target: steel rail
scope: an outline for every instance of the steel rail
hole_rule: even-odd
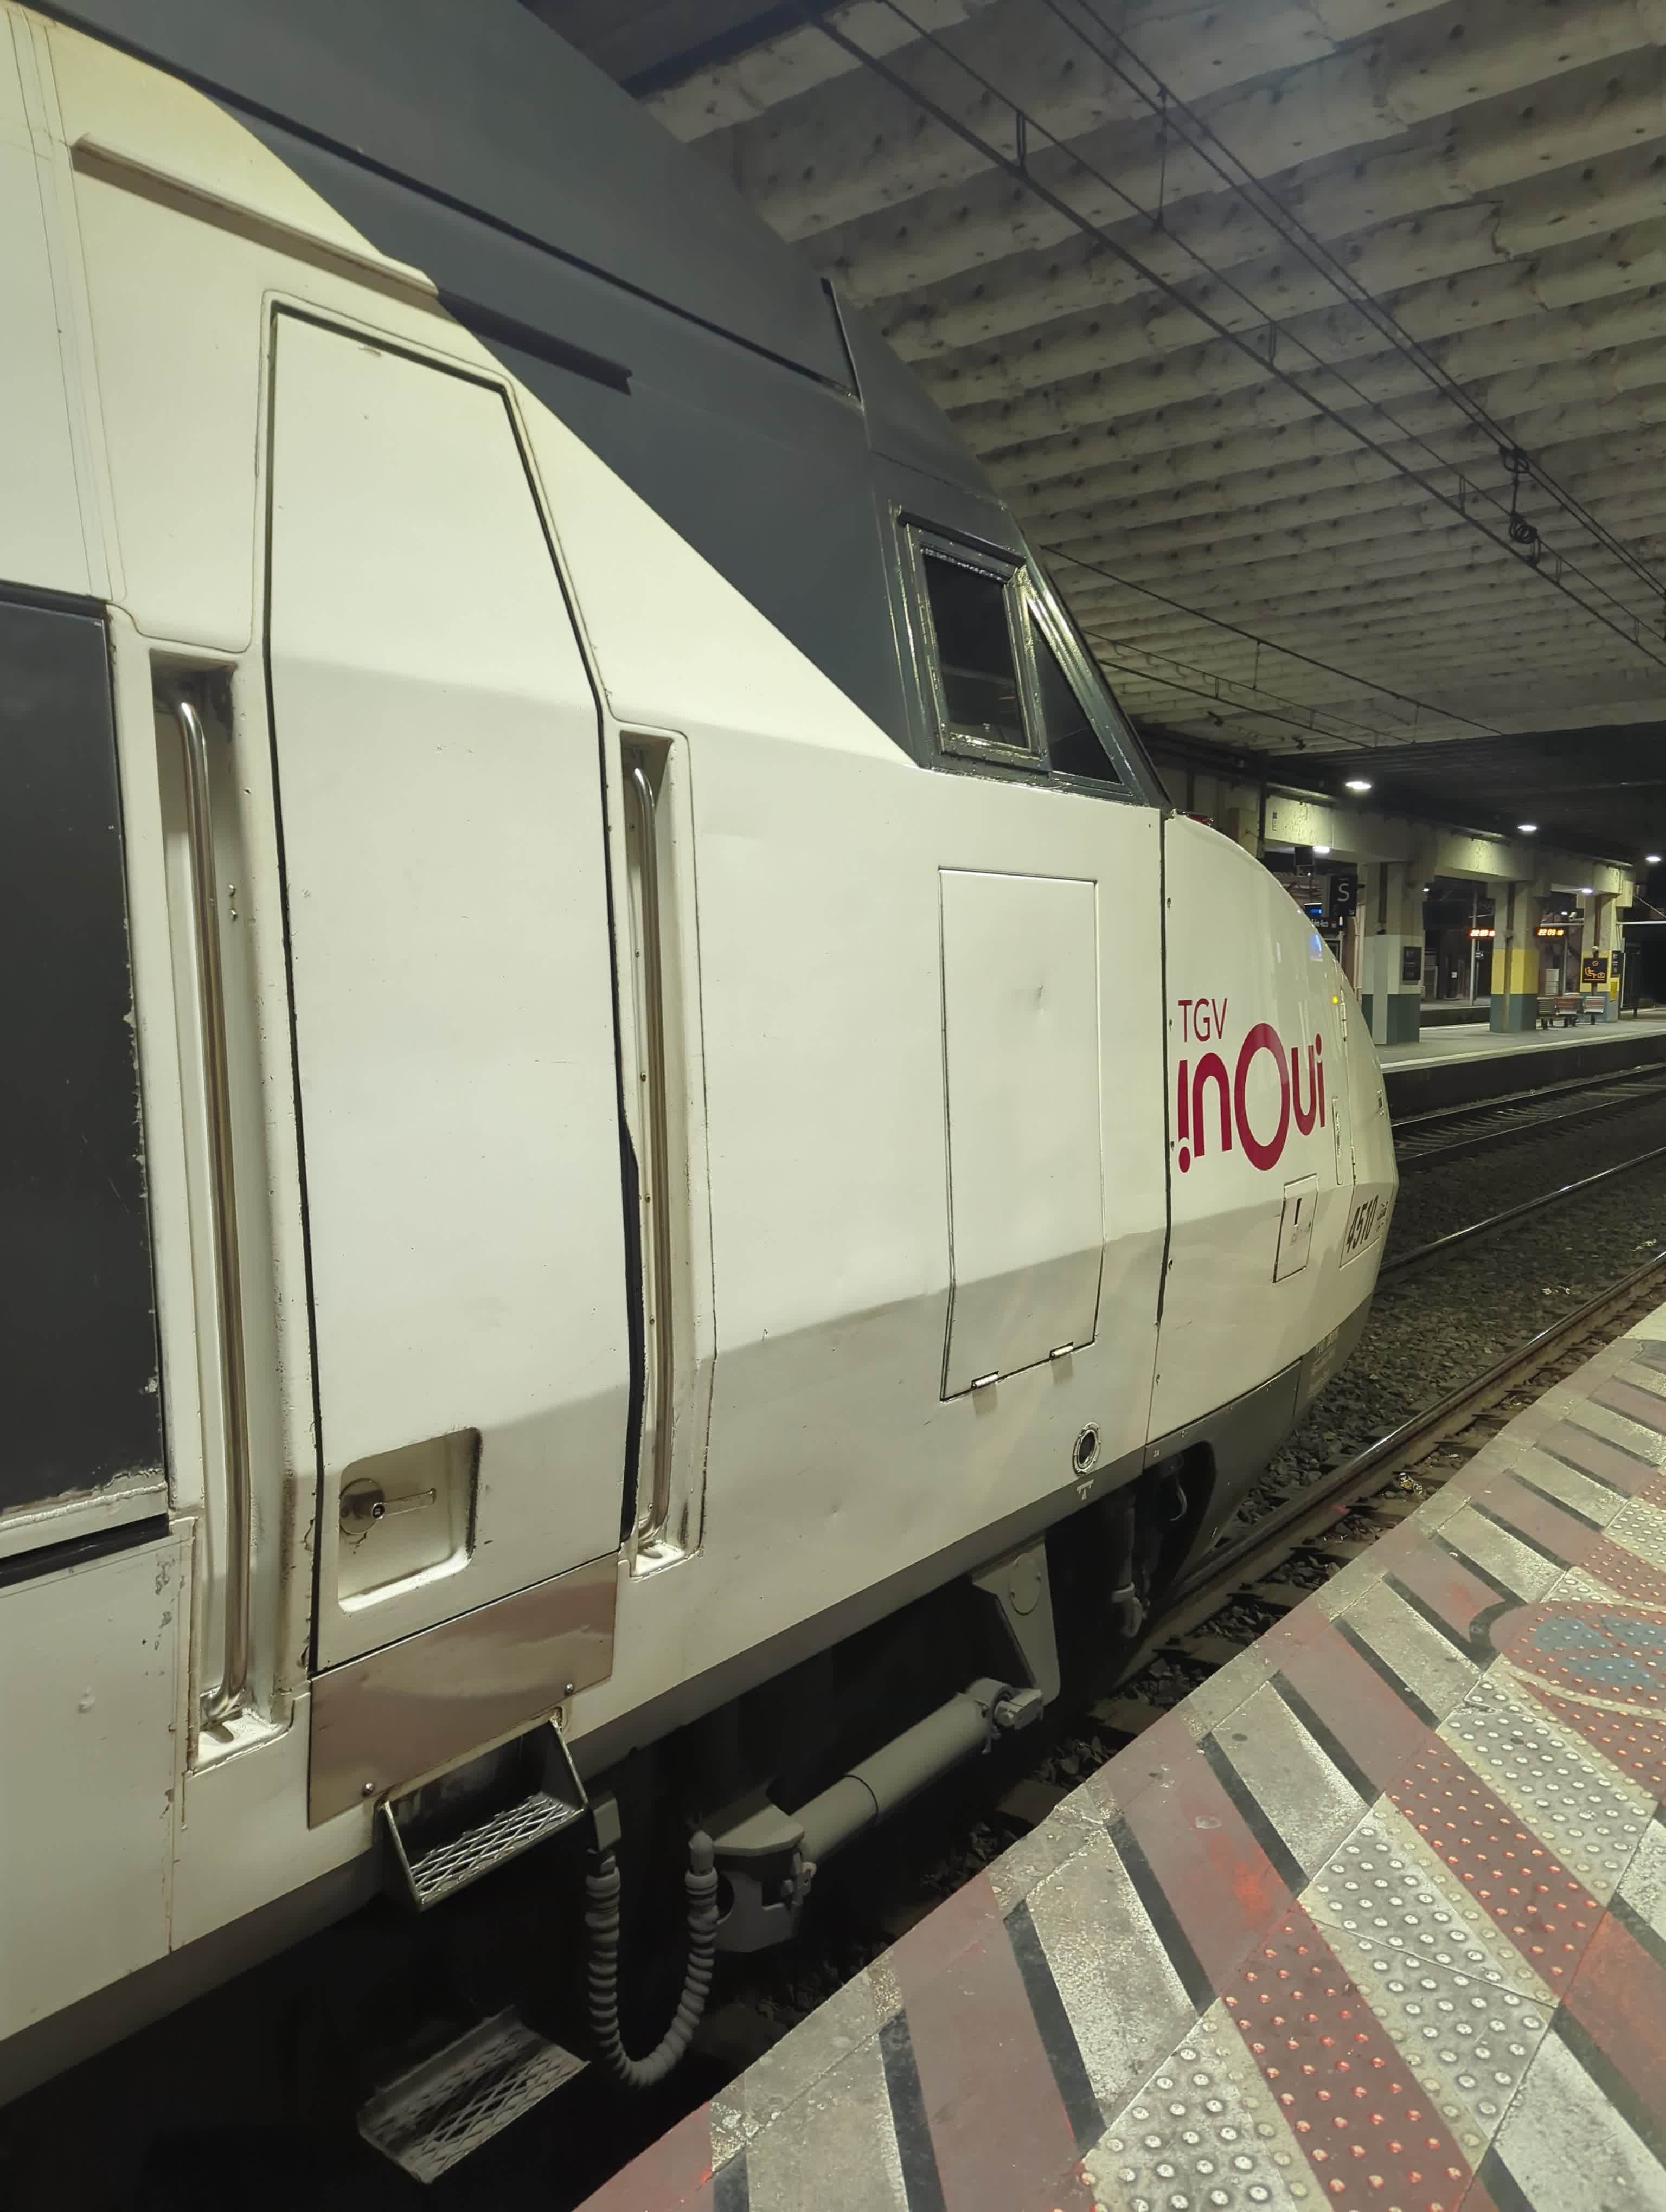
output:
[[[1658,1062],[1645,1061],[1628,1069],[1621,1068],[1603,1075],[1584,1075],[1495,1094],[1493,1097],[1463,1099],[1414,1114],[1395,1116],[1395,1132],[1422,1127],[1429,1124],[1482,1113],[1492,1108],[1518,1104],[1635,1079],[1662,1076],[1663,1071]]]
[[[1397,1156],[1402,1175],[1431,1165],[1462,1158],[1493,1142],[1571,1128],[1651,1103],[1666,1087],[1666,1082],[1658,1078],[1615,1094],[1614,1078],[1579,1087],[1582,1091],[1601,1089],[1605,1095],[1584,1104],[1571,1103],[1559,1110],[1532,1114],[1523,1101],[1522,1110],[1497,1125],[1477,1126],[1454,1133],[1449,1142],[1408,1151]],[[1473,1120],[1486,1125],[1487,1108],[1479,1104],[1472,1109]]]
[[[1445,1235],[1380,1266],[1378,1280],[1426,1265],[1464,1245],[1614,1178],[1666,1158],[1666,1146],[1657,1146],[1628,1160],[1614,1164]]]
[[[1557,1352],[1633,1300],[1646,1283],[1666,1274],[1666,1253],[1632,1270],[1429,1407],[1421,1410],[1257,1523],[1242,1540],[1209,1559],[1171,1593],[1120,1676],[1126,1682],[1161,1648],[1199,1626],[1242,1590],[1286,1559],[1306,1538],[1332,1529],[1353,1505],[1438,1448]]]

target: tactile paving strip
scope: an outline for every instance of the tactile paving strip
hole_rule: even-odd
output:
[[[1550,2021],[1552,2007],[1492,1984],[1438,1968],[1383,1944],[1357,1942],[1343,1929],[1331,1931],[1339,1953],[1377,2016],[1412,2069],[1471,2166],[1478,2163]]]
[[[1666,1728],[1653,1717],[1635,1716],[1563,1697],[1535,1685],[1534,1692],[1547,1711],[1582,1735],[1597,1751],[1661,1802],[1666,1804]]]
[[[1566,1990],[1601,1917],[1602,1908],[1582,1884],[1445,1743],[1435,1738],[1389,1794],[1395,1805],[1543,1980],[1558,1990]]]
[[[1084,2169],[1103,2212],[1316,2212],[1322,2195],[1260,2075],[1244,2058],[1237,2032],[1219,2003],[1199,2021],[1193,2033],[1111,2123],[1098,2145],[1084,2160]]]
[[[1666,1514],[1651,1498],[1636,1498],[1627,1502],[1609,1524],[1608,1533],[1614,1542],[1633,1553],[1656,1568],[1666,1572]]]
[[[1334,1923],[1360,1944],[1377,1945],[1538,1999],[1544,1994],[1538,1978],[1468,1895],[1457,1892],[1450,1877],[1409,1826],[1386,1811],[1368,1815],[1302,1894],[1304,1905],[1322,1923]]]
[[[1298,1905],[1240,1972],[1237,1989],[1224,1997],[1328,2201],[1344,2208],[1375,2202],[1411,2212],[1454,2212],[1472,2172],[1430,2096],[1316,1924]]]
[[[1441,1731],[1518,1816],[1600,1899],[1610,1897],[1653,1814],[1653,1802],[1643,1790],[1590,1753],[1573,1735],[1556,1727],[1535,1705],[1493,1676],[1482,1684],[1448,1719]]]

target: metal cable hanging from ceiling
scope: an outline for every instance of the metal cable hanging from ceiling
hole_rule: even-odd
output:
[[[1314,737],[1370,750],[1383,734],[1365,724],[1349,724],[1347,719],[1242,682],[1117,639],[1114,634],[1083,622],[1079,626],[1085,637],[1103,641],[1110,651],[1094,653],[1100,666],[1128,677],[1285,726],[1298,732],[1298,749],[1305,750],[1301,738]],[[1117,654],[1159,662],[1179,675],[1166,675]],[[1230,692],[1258,694],[1255,699],[1230,696]],[[1324,711],[1326,720],[1341,727],[1324,727],[1317,718]],[[1221,725],[1221,716],[1210,717]]]
[[[1505,554],[1514,567],[1539,578],[1657,665],[1666,667],[1666,645],[1659,649],[1634,612],[1566,556],[1553,551],[1554,565],[1545,565],[1541,538],[1538,562],[1524,562],[1508,537],[1508,511],[1484,490],[1480,495],[1506,514],[1506,532],[1495,532],[1468,504],[1403,462],[1274,359],[1279,324],[1183,240],[1178,241],[1203,273],[1250,308],[1269,334],[1264,346],[1225,324],[1143,261],[1124,244],[1035,176],[1030,166],[1031,137],[1043,141],[1149,223],[1153,217],[1119,185],[1025,110],[993,81],[909,14],[897,0],[881,2],[921,42],[929,45],[1014,118],[1017,153],[1012,156],[828,19],[806,12],[806,20],[848,54],[973,149],[990,165],[1027,190],[1084,235],[1094,240],[1151,287],[1291,391],[1309,407]],[[1385,408],[1362,392],[1335,365],[1323,361],[1301,339],[1285,332],[1290,342],[1370,410],[1393,422]],[[1620,620],[1580,596],[1566,580],[1570,574],[1620,611]],[[1421,443],[1393,423],[1408,442]]]
[[[1495,446],[1500,462],[1511,477],[1510,519],[1517,522],[1518,493],[1525,477],[1637,580],[1662,606],[1662,628],[1666,632],[1666,584],[1573,495],[1517,445],[1513,436],[1432,355],[1234,154],[1204,120],[1168,86],[1102,15],[1097,0],[1042,0],[1042,5],[1158,118],[1163,128],[1176,127],[1184,144],[1219,178],[1229,191],[1289,246],[1382,336],[1389,347],[1411,365]],[[1544,541],[1529,523],[1513,538],[1532,562]],[[1074,19],[1078,8],[1112,44],[1110,53]],[[1501,512],[1505,501],[1477,486]],[[1388,420],[1395,420],[1385,406],[1378,408]]]
[[[1357,688],[1368,690],[1413,709],[1411,723],[1398,726],[1410,730],[1410,742],[1416,742],[1418,717],[1425,714],[1487,737],[1500,738],[1508,734],[1491,726],[1405,693],[1295,648],[1279,644],[1221,618],[1192,607],[1151,586],[1121,575],[1102,564],[1059,548],[1042,548],[1046,562],[1061,561],[1085,570],[1122,589],[1153,601],[1254,647],[1284,656]],[[1374,746],[1393,732],[1373,732],[1370,744]],[[1129,650],[1124,641],[1110,640]],[[1089,634],[1110,636],[1102,630]]]

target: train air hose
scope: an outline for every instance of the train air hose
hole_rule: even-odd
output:
[[[585,1923],[588,1943],[587,1991],[590,2025],[600,2057],[616,2080],[627,2087],[647,2090],[665,2078],[684,2056],[704,2012],[713,1977],[718,1912],[718,1882],[711,1838],[701,1830],[690,1835],[686,1873],[688,1954],[683,1989],[671,2025],[655,2048],[643,2058],[633,2058],[624,2048],[618,2017],[618,1960],[622,1881],[611,1848],[593,1850],[586,1880],[587,1902]]]

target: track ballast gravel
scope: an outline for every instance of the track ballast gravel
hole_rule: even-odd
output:
[[[1253,1522],[1542,1329],[1666,1245],[1666,1159],[1533,1215],[1445,1259],[1379,1285],[1365,1334],[1342,1372],[1320,1394],[1246,1505],[1239,1525]],[[1389,1260],[1474,1222],[1666,1143],[1666,1102],[1586,1127],[1517,1137],[1495,1149],[1420,1170],[1403,1182],[1384,1257]]]

